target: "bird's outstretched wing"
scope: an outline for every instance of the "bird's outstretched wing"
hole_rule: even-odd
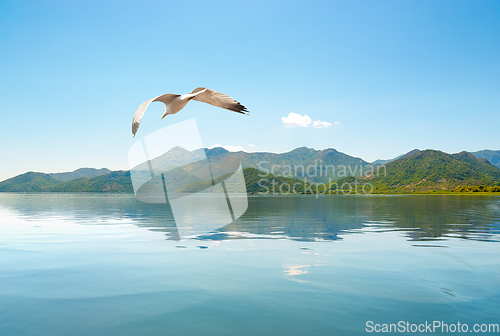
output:
[[[205,90],[205,91],[195,96],[192,100],[203,102],[219,107],[243,114],[248,114],[249,112],[246,107],[241,104],[228,95],[203,87],[199,87],[195,89],[190,93],[196,93]]]
[[[132,131],[134,138],[139,126],[142,118],[144,114],[150,103],[157,101],[163,102],[166,106],[170,103],[176,98],[180,96],[179,95],[173,94],[163,94],[165,95],[158,96],[149,100],[146,101],[139,106],[134,115],[132,126]]]

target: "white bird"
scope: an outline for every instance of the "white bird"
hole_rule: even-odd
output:
[[[161,119],[170,114],[174,114],[178,112],[191,100],[203,102],[232,111],[247,115],[249,112],[245,107],[228,95],[203,87],[198,87],[190,93],[181,95],[173,94],[167,94],[161,95],[146,101],[139,106],[134,115],[132,126],[132,131],[134,138],[139,126],[139,125],[144,114],[150,103],[157,101],[162,102],[165,104],[164,114]]]

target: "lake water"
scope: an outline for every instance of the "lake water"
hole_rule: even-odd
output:
[[[0,335],[367,335],[368,325],[403,323],[408,326],[438,321],[449,325],[466,324],[470,332],[474,325],[500,324],[500,197],[488,196],[417,195],[407,196],[315,196],[249,197],[249,210],[235,222],[214,232],[180,240],[171,214],[165,206],[140,203],[131,195],[59,194],[0,194]],[[447,331],[441,327],[434,332]]]

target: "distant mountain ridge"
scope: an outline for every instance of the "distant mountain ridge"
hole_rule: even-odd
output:
[[[486,159],[487,160],[493,165],[499,168],[500,168],[500,150],[495,151],[493,150],[483,150],[481,151],[474,152],[470,153],[472,154],[478,158]]]

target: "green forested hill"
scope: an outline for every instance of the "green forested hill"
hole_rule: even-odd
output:
[[[26,173],[4,181],[0,183],[0,192],[133,192],[130,177],[129,171],[117,171],[91,178],[85,177],[66,181],[62,181],[54,178],[51,174],[38,173],[32,172]]]
[[[48,174],[36,172],[27,172],[29,173],[22,174],[7,180],[0,182],[0,192],[41,192],[48,191],[49,188],[56,185],[61,183]]]
[[[440,151],[432,150],[425,150],[413,155],[396,160],[387,164],[384,169],[380,169],[378,172],[359,180],[359,183],[370,183],[373,187],[375,192],[417,192],[433,190],[451,190],[461,185],[491,185],[500,182],[500,169],[487,162],[478,159],[472,154],[465,152],[451,155]]]
[[[489,161],[490,163],[498,168],[500,168],[500,150],[484,150],[480,151],[474,152],[469,153],[480,159],[485,159]],[[400,155],[392,159],[383,160],[381,159],[372,162],[372,164],[379,164],[377,165],[387,164],[398,159],[404,157],[402,156],[407,156],[410,154],[414,154],[420,152],[418,151],[420,150],[416,149],[409,152],[410,153]]]

